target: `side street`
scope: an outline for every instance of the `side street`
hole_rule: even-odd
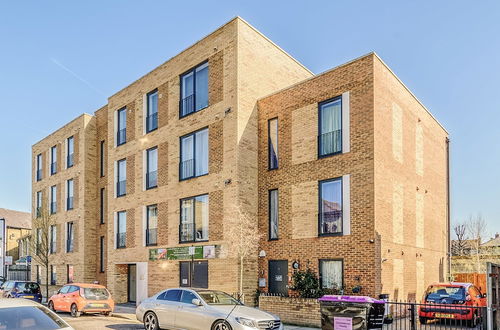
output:
[[[37,29],[27,28],[28,44],[40,41],[82,47],[79,56],[69,47],[42,46],[59,75],[24,72],[21,79],[47,81],[34,88],[25,108],[14,110],[27,116],[26,134],[17,142],[24,156],[17,155],[7,141],[12,138],[13,116],[6,117],[0,150],[6,156],[0,170],[0,248],[0,329],[138,329],[241,330],[464,329],[498,329],[500,325],[500,230],[498,218],[498,174],[491,166],[500,162],[493,148],[476,156],[497,130],[475,128],[477,142],[471,147],[470,126],[485,118],[467,118],[461,82],[500,70],[496,64],[473,73],[456,70],[480,55],[480,47],[497,47],[484,42],[468,57],[458,52],[463,46],[448,29],[435,34],[431,27],[401,21],[401,30],[392,27],[387,13],[413,21],[419,12],[432,17],[432,25],[448,19],[448,26],[462,31],[460,4],[452,8],[435,4],[429,13],[423,4],[366,5],[356,24],[350,18],[361,4],[285,4],[266,4],[284,16],[269,18],[267,11],[245,8],[240,4],[197,4],[211,15],[195,13],[196,25],[179,19],[186,5],[151,1],[157,6],[149,18],[132,16],[146,9],[131,1],[118,4],[65,4],[55,14],[49,31],[34,39]],[[2,68],[11,82],[3,88],[19,95],[17,76],[7,65]],[[453,40],[455,46],[428,46],[433,55],[422,54],[421,39],[436,45]],[[296,14],[308,8],[322,18],[297,20]],[[476,86],[484,85],[479,81],[469,85],[476,102],[485,102]],[[81,7],[93,20],[76,11],[74,21],[58,21]],[[34,5],[27,12],[38,22],[33,7],[45,12],[50,6]],[[473,111],[490,111],[494,104],[476,104]],[[18,12],[23,8],[22,4],[0,5]],[[9,48],[18,49],[21,44],[9,36]],[[231,12],[251,13],[249,22]],[[6,53],[11,61],[21,71],[19,60]],[[285,34],[271,22],[291,30]],[[6,29],[20,25],[11,21]]]

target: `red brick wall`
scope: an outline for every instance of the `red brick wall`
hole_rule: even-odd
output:
[[[265,311],[276,315],[280,318],[282,323],[305,326],[321,327],[321,318],[319,302],[315,299],[296,298],[273,296],[265,296],[261,295],[259,298],[259,308]]]

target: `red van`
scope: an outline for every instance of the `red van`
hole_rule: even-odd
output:
[[[422,305],[419,309],[419,318],[421,324],[426,324],[429,320],[436,319],[449,319],[467,321],[469,325],[475,327],[481,318],[481,309],[473,307],[484,307],[487,305],[486,300],[486,295],[482,294],[480,290],[474,285],[470,283],[450,282],[452,283],[436,283],[429,286],[423,296]]]

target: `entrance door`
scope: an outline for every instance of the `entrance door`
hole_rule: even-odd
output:
[[[269,292],[279,294],[286,296],[288,295],[288,260],[270,260],[269,263]]]
[[[208,288],[208,261],[195,261],[191,262],[189,261],[187,262],[180,262],[180,286],[183,287]]]
[[[137,274],[136,270],[136,266],[135,264],[132,264],[128,265],[128,282],[128,302],[136,303],[136,290],[137,286],[136,275]]]

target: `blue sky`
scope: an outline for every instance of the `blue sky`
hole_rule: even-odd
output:
[[[449,131],[452,143],[452,216],[455,221],[480,212],[489,223],[490,232],[500,231],[500,97],[500,1],[494,1],[292,1],[134,1],[122,0],[92,1],[28,1],[2,1],[0,7],[0,207],[30,211],[30,149],[32,144],[84,112],[90,113],[106,103],[106,98],[140,77],[235,16],[241,16],[314,72],[318,73],[372,51],[376,51]]]

